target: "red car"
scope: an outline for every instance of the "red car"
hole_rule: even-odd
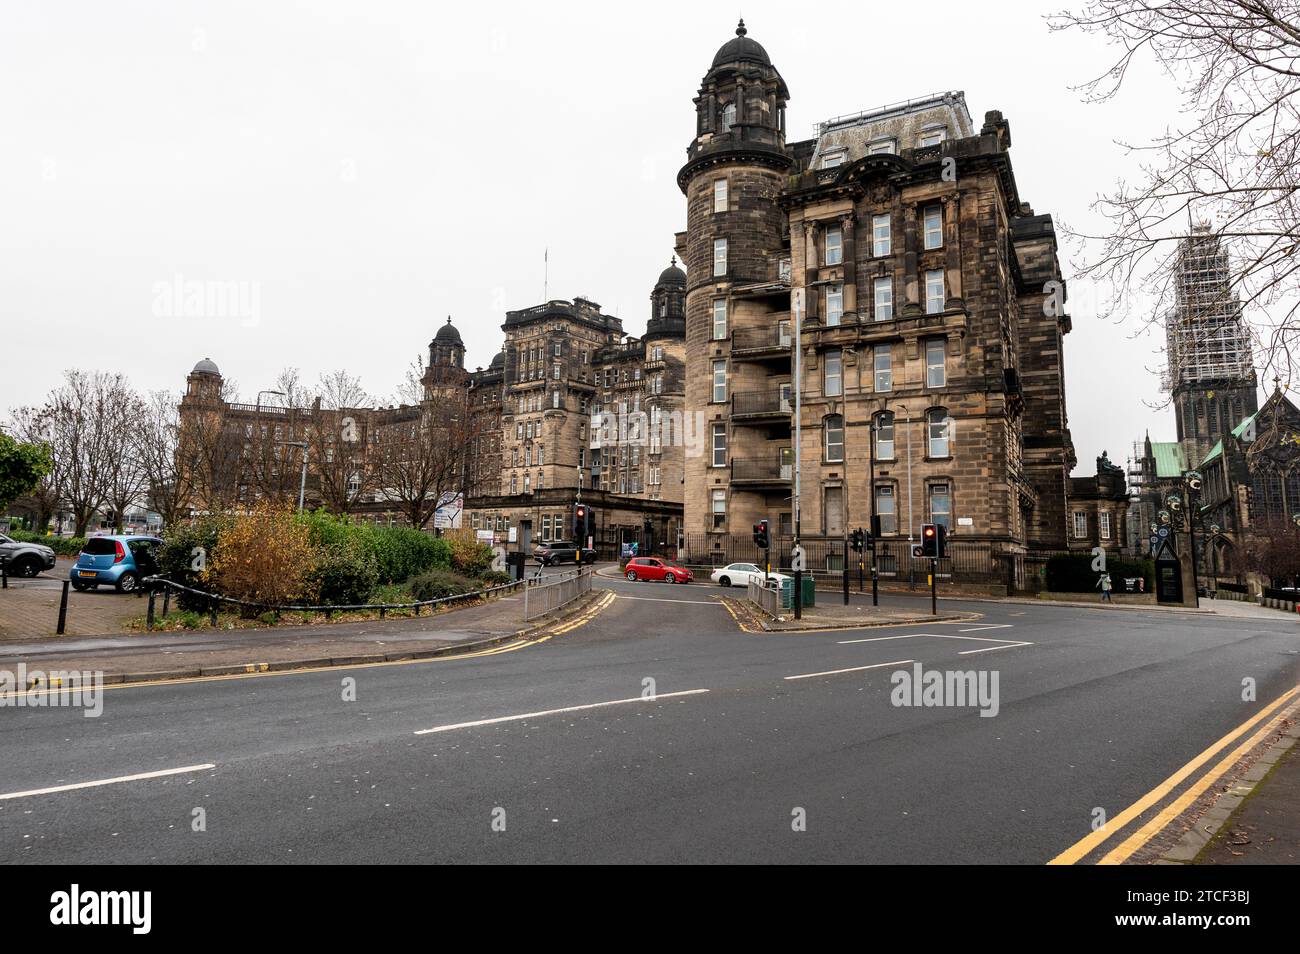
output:
[[[690,570],[672,563],[653,557],[638,557],[628,561],[625,568],[625,578],[630,581],[640,580],[690,583],[694,579]]]

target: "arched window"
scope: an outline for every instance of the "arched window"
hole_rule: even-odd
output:
[[[951,456],[950,449],[950,442],[951,422],[947,414],[946,408],[938,407],[928,410],[927,415],[928,456],[932,458],[946,458]]]
[[[721,132],[727,132],[735,124],[736,118],[736,107],[734,103],[725,103],[722,110]]]
[[[824,461],[838,463],[844,461],[844,419],[842,415],[835,414],[826,416],[823,420],[824,444]]]

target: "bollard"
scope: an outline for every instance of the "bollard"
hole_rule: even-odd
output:
[[[154,628],[155,616],[155,609],[156,593],[151,589],[149,594],[146,618],[146,629],[151,632]]]
[[[7,558],[0,558],[0,588],[8,589]]]
[[[70,581],[64,580],[62,584],[61,596],[57,628],[57,634],[62,635],[65,633],[67,608],[69,592],[69,585]]]

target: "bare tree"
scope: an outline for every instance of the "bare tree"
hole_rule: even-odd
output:
[[[378,429],[376,442],[372,447],[377,469],[377,479],[380,495],[397,504],[412,527],[424,529],[437,509],[463,491],[468,449],[473,442],[478,424],[465,398],[406,408],[397,418]]]
[[[1268,579],[1273,586],[1295,585],[1300,579],[1300,530],[1290,521],[1283,517],[1254,527],[1245,541],[1245,554],[1246,564],[1249,569]]]
[[[1291,381],[1300,329],[1300,95],[1300,8],[1294,0],[1089,0],[1078,10],[1049,17],[1052,30],[1076,29],[1108,38],[1119,50],[1109,69],[1081,87],[1087,101],[1104,101],[1118,94],[1135,59],[1149,56],[1177,82],[1189,120],[1182,128],[1167,129],[1143,145],[1121,144],[1141,160],[1140,173],[1130,182],[1122,182],[1093,205],[1109,223],[1099,232],[1072,231],[1087,251],[1080,275],[1096,280],[1109,296],[1101,310],[1122,316],[1130,296],[1141,301],[1139,292],[1158,295],[1156,313],[1146,312],[1145,322],[1157,321],[1175,299],[1174,276],[1178,243],[1202,222],[1219,234],[1236,268],[1230,288],[1223,293],[1242,303],[1264,368]]]
[[[245,445],[251,441],[228,411],[228,405],[237,397],[234,381],[224,380],[220,393],[212,399],[188,400],[180,420],[177,444],[178,466],[184,473],[189,492],[189,505],[195,509],[214,513],[228,510],[243,498],[245,487],[249,480],[249,463]]]
[[[128,508],[143,503],[148,487],[148,475],[142,461],[131,449],[147,416],[146,404],[123,378],[116,378],[104,394],[103,410],[105,438],[113,450],[104,456],[104,499],[113,512],[113,526],[119,533],[125,525],[124,515]]]
[[[96,511],[108,501],[116,459],[124,452],[121,427],[128,413],[122,406],[132,392],[123,375],[72,369],[64,372],[64,384],[52,391],[42,407],[19,409],[15,417],[41,433],[56,462],[59,499],[73,515],[75,535],[84,535]]]
[[[368,452],[373,401],[362,387],[359,379],[340,369],[322,376],[304,434],[318,479],[318,490],[322,504],[332,512],[341,514],[349,512],[374,489],[375,466]]]
[[[149,395],[139,424],[132,435],[131,450],[139,462],[146,478],[148,506],[161,516],[164,526],[171,526],[184,516],[191,499],[193,485],[181,441],[180,396],[167,391],[156,391]]]
[[[54,455],[52,445],[53,438],[49,409],[45,407],[25,407],[12,410],[14,432],[23,442],[41,444],[51,447],[52,464],[50,469],[27,495],[35,506],[37,515],[35,528],[42,532],[50,523],[63,502],[63,496],[65,467],[62,458]]]

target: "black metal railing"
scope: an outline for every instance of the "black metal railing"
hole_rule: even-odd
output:
[[[789,326],[774,325],[769,327],[747,328],[738,328],[732,331],[732,353],[740,351],[752,351],[790,349],[792,342],[792,336]]]
[[[732,397],[732,415],[789,414],[792,410],[792,403],[788,388],[784,390],[778,387],[753,391],[734,393]]]
[[[731,460],[731,481],[790,481],[792,469],[789,464],[782,464],[778,458],[740,458]]]

